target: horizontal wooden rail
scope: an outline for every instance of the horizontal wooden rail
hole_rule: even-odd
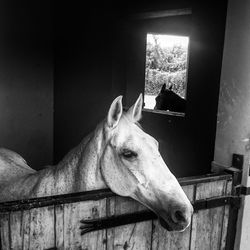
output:
[[[192,13],[192,9],[188,8],[184,8],[182,9],[175,9],[169,10],[157,11],[143,12],[139,13],[135,13],[129,16],[131,20],[132,19],[150,19],[161,18],[174,16],[191,15]]]
[[[209,174],[198,176],[188,177],[178,178],[179,183],[183,186],[195,184],[197,184],[211,182],[222,180],[232,180],[232,178],[233,178],[231,173],[221,173],[219,174],[215,173],[211,173],[213,174]]]
[[[192,241],[192,248],[202,249],[204,243],[203,232],[212,232],[216,230],[216,237],[211,238],[211,244],[220,246],[220,249],[225,249],[226,239],[235,236],[228,232],[228,228],[235,227],[234,219],[232,224],[232,213],[236,213],[241,202],[241,197],[235,192],[234,173],[228,174],[211,174],[203,176],[183,178],[178,179],[185,193],[192,203],[195,210],[190,229],[187,234],[171,235],[171,240],[169,234],[160,234],[161,226],[155,220],[158,216],[132,199],[119,197],[108,189],[98,190],[22,200],[0,203],[1,235],[0,244],[0,248],[5,249],[19,249],[28,244],[30,249],[35,249],[38,244],[42,249],[51,250],[66,248],[79,249],[83,247],[99,249],[106,245],[104,248],[111,246],[114,240],[123,244],[125,249],[128,243],[125,239],[130,239],[135,249],[146,249],[148,245],[153,245],[164,244],[163,248],[165,249],[165,243],[169,244],[169,249],[178,248],[185,245],[189,249]],[[102,232],[94,232],[89,235],[88,232],[103,230]],[[118,227],[126,224],[126,229]],[[112,230],[105,231],[106,229],[112,227]],[[81,237],[81,233],[86,235]]]
[[[116,196],[110,189],[101,189],[97,190],[82,192],[59,195],[43,197],[28,199],[13,201],[4,202],[0,203],[0,212],[8,212],[13,211],[24,210],[41,207],[71,203],[90,200],[98,200],[111,197]],[[195,177],[187,177],[178,179],[179,183],[183,186],[197,184],[222,180],[232,180],[232,174],[211,174]]]

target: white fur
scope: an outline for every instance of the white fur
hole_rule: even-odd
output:
[[[55,166],[51,166],[39,171],[32,170],[21,157],[13,152],[4,150],[0,151],[0,172],[5,178],[0,179],[0,201],[14,200],[62,194],[105,188],[109,187],[114,192],[123,196],[129,196],[145,205],[157,213],[168,222],[171,210],[176,208],[185,209],[185,215],[187,218],[185,225],[175,225],[176,229],[182,229],[189,224],[192,212],[192,207],[190,203],[175,177],[172,174],[167,167],[158,150],[158,143],[154,138],[143,131],[137,124],[142,112],[142,95],[140,95],[134,105],[129,109],[127,113],[123,113],[122,100],[121,96],[115,99],[111,105],[106,119],[98,125],[94,132],[89,135],[75,148],[70,151],[59,164]],[[128,158],[124,157],[123,152],[125,149],[136,153],[136,157]]]

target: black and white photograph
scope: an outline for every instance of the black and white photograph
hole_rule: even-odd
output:
[[[62,1],[50,0],[0,0],[0,250],[250,250],[250,0],[223,0],[217,1],[179,0]]]

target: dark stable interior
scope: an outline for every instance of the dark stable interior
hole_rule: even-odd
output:
[[[124,105],[130,106],[144,89],[144,71],[145,50],[144,35],[147,30],[176,33],[190,36],[186,115],[182,117],[144,112],[141,124],[145,130],[160,142],[160,152],[171,170],[178,177],[199,175],[209,173],[213,159],[220,77],[222,59],[227,1],[223,0],[215,4],[213,1],[164,1],[156,0],[151,2],[143,1],[114,1],[92,2],[85,4],[81,1],[76,2],[30,1],[23,3],[16,1],[1,2],[1,32],[3,36],[0,43],[1,57],[0,61],[2,65],[0,75],[1,79],[0,92],[2,96],[0,134],[1,146],[9,148],[21,154],[33,168],[39,169],[46,165],[57,163],[70,149],[78,144],[106,115],[110,104],[117,95],[124,95]],[[163,18],[137,18],[142,13],[157,13],[162,11],[191,8],[192,15]]]

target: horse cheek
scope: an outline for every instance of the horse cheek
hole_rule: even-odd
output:
[[[135,191],[139,182],[137,180],[130,171],[124,165],[119,158],[119,157],[115,151],[109,146],[108,145],[102,156],[101,161],[101,172],[105,182],[108,187],[115,193],[121,196],[131,196]]]

